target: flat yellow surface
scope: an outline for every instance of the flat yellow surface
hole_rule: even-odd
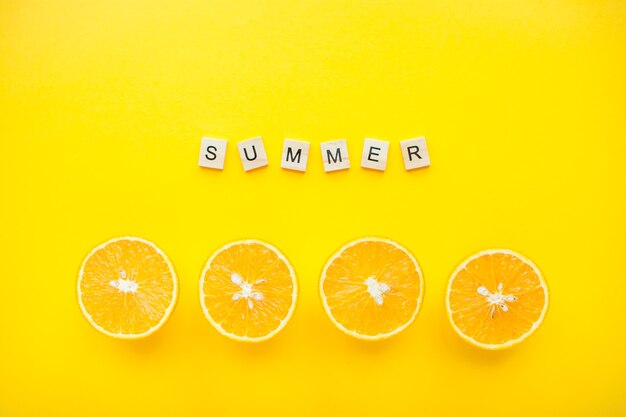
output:
[[[0,254],[0,416],[175,416],[264,415],[383,416],[387,415],[512,416],[626,416],[626,161],[626,3],[622,1],[325,1],[52,1],[0,0]],[[403,333],[379,344],[353,340],[334,328],[324,314],[317,292],[318,275],[327,257],[345,242],[368,234],[393,238],[414,252],[425,274],[426,292],[421,316]],[[81,261],[93,246],[118,235],[136,235],[154,241],[170,256],[181,279],[180,304],[167,324],[155,335],[140,341],[119,341],[97,334],[82,317],[75,299],[75,280]],[[443,297],[449,273],[466,255],[490,247],[507,247],[523,253],[539,264],[551,289],[551,305],[544,326],[524,344],[503,352],[483,352],[461,341],[447,321]],[[219,335],[201,314],[197,284],[204,261],[217,247],[239,238],[261,238],[274,244],[290,258],[300,278],[301,300],[291,322],[275,339],[260,345],[240,345]],[[268,168],[244,174],[236,152],[235,141],[262,134],[271,163]],[[318,142],[347,137],[353,165],[349,171],[324,175]],[[313,142],[307,174],[281,171],[279,159],[284,136]],[[382,174],[358,168],[364,136],[392,141],[388,170]],[[426,135],[433,166],[413,172],[403,171],[398,141]],[[196,166],[202,135],[230,139],[225,171],[212,171]]]

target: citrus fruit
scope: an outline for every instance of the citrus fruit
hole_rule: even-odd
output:
[[[413,322],[419,312],[424,292],[424,285],[421,270],[414,256],[397,243],[390,240],[377,238],[365,238],[351,242],[344,246],[328,260],[322,272],[320,282],[320,294],[325,311],[333,323],[342,331],[357,338],[371,340],[384,339],[400,332]]]
[[[178,284],[176,275],[172,265],[164,253],[153,243],[137,237],[123,237],[110,240],[94,248],[85,259],[79,272],[77,287],[78,300],[82,313],[92,326],[104,334],[120,338],[139,338],[149,335],[161,327],[169,317],[177,301]]]
[[[548,307],[549,298],[548,289],[540,271],[532,262],[521,255],[506,249],[494,249],[480,252],[472,256],[460,264],[453,273],[448,284],[446,304],[449,319],[453,327],[461,337],[472,344],[485,349],[499,349],[512,346],[528,338],[542,323]]]
[[[244,240],[230,243],[221,248],[212,255],[206,263],[200,278],[200,297],[202,308],[207,319],[220,333],[232,339],[250,342],[257,342],[269,339],[282,330],[291,317],[295,308],[298,291],[296,275],[288,260],[279,250],[267,243],[256,240]]]

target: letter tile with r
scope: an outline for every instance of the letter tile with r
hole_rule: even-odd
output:
[[[400,142],[401,149],[405,167],[406,170],[410,170],[430,166],[430,161],[428,149],[426,145],[426,141],[424,137],[405,140]]]

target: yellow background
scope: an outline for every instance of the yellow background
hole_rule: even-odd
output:
[[[370,415],[531,416],[626,416],[626,271],[626,3],[622,1],[265,1],[42,1],[0,0],[1,233],[0,334],[0,416]],[[389,236],[409,248],[420,262],[427,280],[422,314],[404,333],[378,344],[353,340],[336,330],[325,316],[317,295],[318,274],[328,256],[347,241],[365,235]],[[170,256],[180,277],[180,303],[169,321],[156,335],[140,341],[116,341],[98,333],[82,318],[75,299],[75,277],[83,257],[94,246],[111,237],[131,234],[153,240]],[[490,247],[509,247],[530,257],[542,268],[551,290],[551,305],[544,326],[527,342],[506,352],[479,351],[459,339],[448,324],[443,301],[448,274],[466,255]],[[196,286],[203,263],[214,250],[233,239],[262,238],[278,246],[291,259],[301,282],[301,299],[291,322],[275,339],[260,345],[240,345],[219,335],[202,316]],[[279,160],[284,136],[312,141],[308,173],[300,174],[279,169]],[[323,174],[318,142],[347,137],[353,168],[334,174]],[[236,141],[262,134],[270,161],[270,167],[244,174],[236,152]],[[391,140],[388,170],[382,174],[358,168],[364,136]],[[433,166],[409,173],[403,170],[398,141],[426,135]],[[202,135],[229,138],[226,166],[221,173],[196,166]]]

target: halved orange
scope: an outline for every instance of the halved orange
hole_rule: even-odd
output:
[[[77,296],[82,313],[92,326],[104,334],[119,338],[141,338],[153,333],[165,323],[173,310],[177,300],[178,288],[177,276],[171,263],[165,254],[153,243],[137,237],[122,237],[110,240],[94,248],[85,259],[80,269],[77,284]]]
[[[244,240],[230,243],[221,248],[212,255],[206,263],[201,275],[199,286],[202,309],[209,322],[222,334],[232,339],[249,342],[257,342],[269,339],[283,329],[293,314],[297,300],[298,288],[295,272],[287,259],[278,249],[267,243],[256,240]]]
[[[400,332],[414,321],[420,309],[424,291],[424,284],[420,267],[412,254],[397,243],[390,240],[378,238],[364,238],[351,242],[344,246],[328,260],[322,272],[320,282],[320,294],[325,311],[335,326],[344,332],[359,339],[376,340],[387,338]]]
[[[446,299],[446,305],[449,319],[454,329],[463,339],[476,346],[487,349],[500,349],[512,346],[524,340],[537,330],[543,321],[548,307],[549,299],[548,288],[538,267],[531,261],[519,254],[507,249],[493,249],[480,252],[467,259],[458,266],[449,280]]]

